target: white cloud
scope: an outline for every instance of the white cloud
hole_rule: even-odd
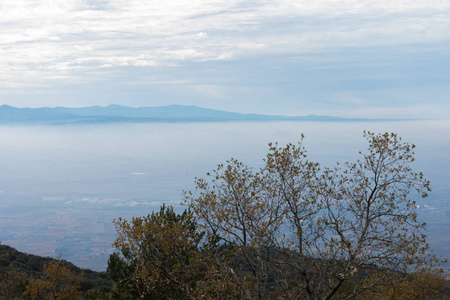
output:
[[[201,32],[197,34],[197,38],[202,39],[208,39],[209,37],[207,33],[205,32]]]
[[[191,86],[187,86],[200,94],[200,95],[205,96],[209,98],[216,99],[227,99],[229,98],[228,94],[225,89],[221,86],[213,85],[189,85]]]
[[[252,0],[184,0],[162,1],[134,0],[3,0],[0,6],[0,85],[5,88],[16,89],[31,86],[51,86],[56,82],[78,82],[95,81],[100,76],[114,76],[123,72],[124,67],[158,68],[172,66],[178,68],[183,64],[217,61],[223,63],[270,56],[298,57],[304,55],[306,60],[314,61],[308,54],[335,53],[345,49],[409,47],[412,51],[450,42],[450,1],[432,0],[376,0],[297,0]],[[223,97],[223,90],[212,84],[200,84],[192,79],[195,85],[191,88],[211,97]],[[161,80],[167,82],[184,82],[186,78],[172,77]],[[341,101],[365,102],[361,99],[341,96]],[[129,82],[146,82],[147,76],[133,79]],[[445,48],[438,51],[449,51]],[[336,61],[341,59],[337,54]]]
[[[358,106],[371,104],[373,101],[370,100],[362,97],[357,96],[350,92],[339,92],[336,96],[338,104],[345,105],[356,105]]]

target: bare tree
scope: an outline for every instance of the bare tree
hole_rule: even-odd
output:
[[[266,299],[272,296],[281,299],[350,299],[381,286],[391,285],[406,278],[406,274],[424,266],[432,265],[438,260],[425,252],[428,248],[423,231],[425,224],[417,220],[417,205],[409,197],[410,192],[415,191],[425,198],[430,190],[430,184],[421,173],[414,173],[409,165],[414,161],[414,146],[403,142],[395,133],[376,134],[365,131],[364,136],[368,142],[367,152],[355,163],[338,164],[334,167],[321,170],[318,163],[308,161],[302,142],[281,147],[276,144],[269,144],[269,153],[264,161],[265,165],[256,172],[239,161],[232,159],[209,174],[209,180],[196,178],[196,193],[186,193],[186,201],[209,236],[214,236],[233,249],[238,257],[242,258],[240,269],[234,269],[228,264],[222,264],[222,268],[230,273],[236,287],[249,299]]]

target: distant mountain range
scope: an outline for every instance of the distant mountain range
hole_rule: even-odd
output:
[[[18,108],[6,105],[0,106],[0,123],[35,123],[54,124],[77,123],[102,123],[125,122],[218,122],[241,121],[356,121],[362,119],[348,119],[330,116],[317,116],[313,115],[305,116],[293,116],[250,114],[244,114],[204,108],[194,106],[172,105],[156,107],[142,107],[136,108],[118,105],[81,107],[79,108],[57,107],[52,108],[48,107],[38,108]]]

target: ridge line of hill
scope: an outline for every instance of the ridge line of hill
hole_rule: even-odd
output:
[[[108,106],[68,107],[64,107],[18,108],[7,105],[0,106],[0,123],[6,124],[13,123],[32,123],[55,124],[86,123],[103,123],[136,122],[140,123],[147,122],[226,122],[249,121],[384,121],[381,119],[351,119],[333,116],[320,116],[316,115],[300,116],[269,115],[265,114],[246,114],[199,107],[194,105],[189,106],[181,105],[172,105],[152,107],[131,107],[113,104]]]

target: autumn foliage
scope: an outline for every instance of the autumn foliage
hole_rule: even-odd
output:
[[[430,190],[430,182],[410,168],[414,158],[414,145],[405,144],[396,134],[374,134],[367,131],[364,135],[368,142],[367,150],[357,162],[339,163],[332,167],[321,167],[318,163],[309,161],[302,142],[281,147],[271,143],[263,166],[257,171],[233,158],[220,166],[204,179],[196,179],[196,191],[185,193],[185,203],[189,208],[181,215],[176,215],[170,207],[143,218],[135,218],[130,222],[119,219],[116,223],[119,236],[115,243],[118,252],[110,258],[110,271],[117,284],[117,293],[148,299],[155,293],[162,299],[348,299],[433,297],[443,292],[435,282],[446,283],[440,259],[429,253],[424,232],[425,224],[419,221],[416,204],[410,194],[415,191],[424,199]]]
[[[59,299],[63,300],[73,300],[81,298],[81,292],[79,291],[79,287],[81,279],[81,275],[76,275],[70,271],[70,269],[63,265],[59,259],[50,263],[44,267],[44,276],[41,278],[31,280],[27,286],[24,295],[32,299],[38,299],[55,300]]]

